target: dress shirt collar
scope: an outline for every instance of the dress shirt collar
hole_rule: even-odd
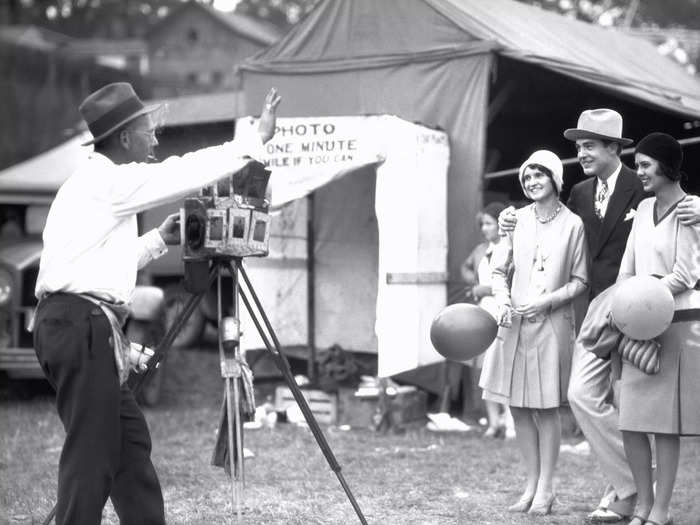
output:
[[[619,162],[616,168],[608,177],[605,181],[607,182],[608,190],[607,195],[610,196],[614,191],[617,179],[621,170],[622,164],[623,163]],[[602,181],[601,177],[597,177],[597,182],[596,187],[599,187]]]

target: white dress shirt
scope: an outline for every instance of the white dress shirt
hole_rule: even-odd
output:
[[[203,149],[181,156],[172,156],[159,163],[139,163],[115,164],[103,155],[93,152],[60,188],[51,206],[43,234],[43,248],[35,292],[38,299],[50,292],[88,293],[111,302],[130,302],[136,281],[137,270],[168,251],[157,229],[138,237],[136,213],[152,207],[177,200],[217,180],[242,168],[249,160],[245,156],[261,158],[263,147],[259,135],[254,134],[247,143],[239,139],[217,146]]]
[[[621,170],[622,165],[620,162],[617,167],[607,179],[604,180],[607,182],[608,189],[607,194],[604,199],[600,203],[600,207],[602,216],[604,217],[612,194],[614,191],[617,179]],[[596,190],[595,195],[597,196],[601,182],[601,178],[597,178],[596,185]]]

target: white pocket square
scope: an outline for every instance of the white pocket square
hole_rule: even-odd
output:
[[[636,210],[634,209],[630,209],[624,218],[624,221],[626,221],[630,220],[634,218],[636,214]]]

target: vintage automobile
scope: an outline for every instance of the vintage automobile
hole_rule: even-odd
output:
[[[34,293],[42,247],[41,238],[36,235],[28,235],[20,239],[0,239],[0,370],[13,379],[44,378],[33,348],[32,334],[29,329],[37,303]],[[126,333],[130,340],[152,347],[156,347],[164,332],[164,298],[162,289],[150,286],[138,286],[131,307],[131,314],[126,326]],[[161,366],[140,389],[138,397],[143,404],[151,406],[159,401],[165,368]]]
[[[80,135],[62,146],[0,173],[0,373],[12,379],[44,378],[33,348],[33,338],[29,328],[37,303],[34,293],[42,247],[41,235],[51,202],[58,188],[74,167],[64,159],[74,158],[69,153],[72,148],[79,148],[85,137]],[[131,307],[131,314],[125,328],[129,339],[153,348],[162,339],[165,323],[165,299],[162,289],[151,286],[138,286]],[[160,366],[141,389],[138,397],[143,404],[152,405],[159,401],[165,366]],[[61,162],[54,162],[53,155],[60,155]],[[58,166],[48,171],[45,166]]]

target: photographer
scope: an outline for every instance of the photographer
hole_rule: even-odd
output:
[[[145,420],[125,382],[130,371],[129,344],[121,329],[135,284],[137,270],[166,252],[166,244],[177,244],[180,224],[176,215],[169,216],[161,226],[138,238],[136,213],[178,199],[243,167],[274,134],[276,108],[281,99],[273,88],[267,95],[259,126],[259,139],[247,144],[237,140],[159,162],[151,162],[156,144],[154,114],[159,108],[145,107],[128,82],[107,85],[87,97],[79,109],[93,136],[94,152],[60,188],[50,209],[43,235],[44,245],[36,288],[39,303],[35,319],[34,347],[46,377],[56,391],[57,411],[67,433],[60,459],[56,524],[99,524],[106,499],[110,496],[121,523],[165,524],[162,491],[150,457],[151,439]],[[130,361],[137,369],[144,360]]]

